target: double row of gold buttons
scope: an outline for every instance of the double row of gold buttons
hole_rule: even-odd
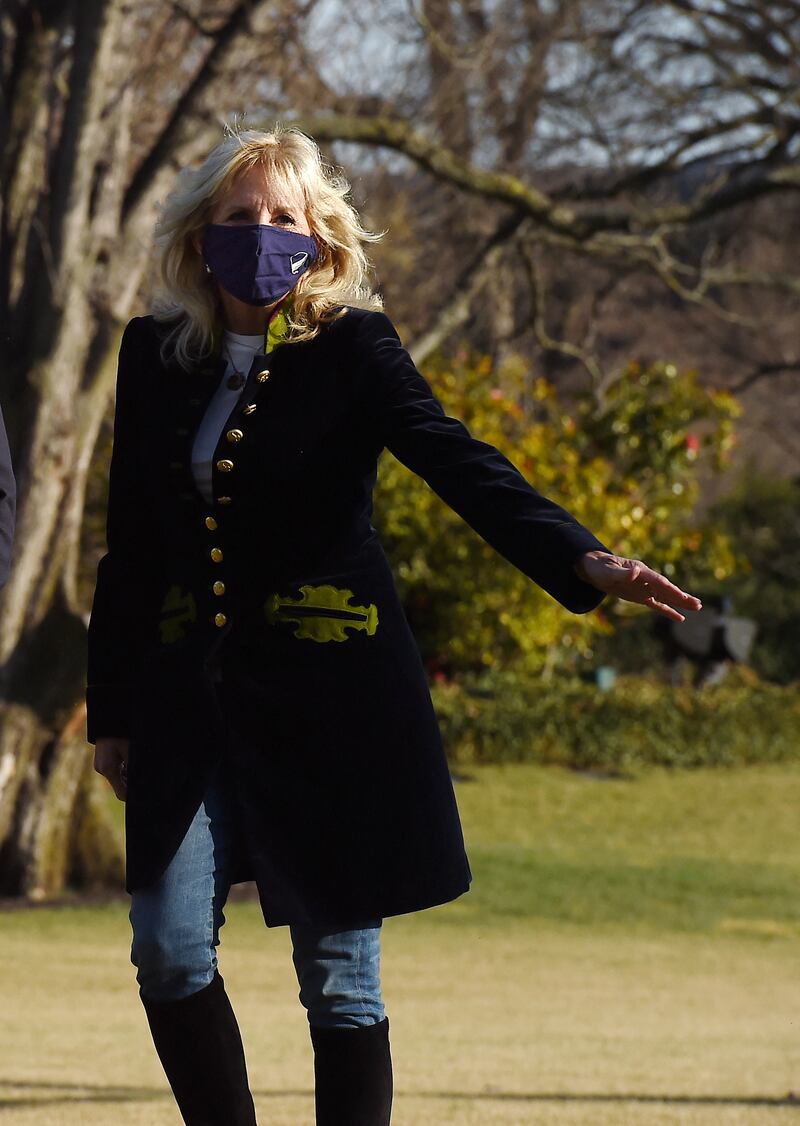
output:
[[[231,428],[226,433],[226,440],[232,444],[238,444],[244,437],[244,432],[239,428]],[[217,469],[221,472],[231,472],[235,466],[234,460],[228,458],[218,460],[215,464]],[[213,563],[218,564],[223,562],[224,556],[222,549],[216,546],[210,549],[210,557]],[[225,582],[218,580],[212,584],[212,590],[215,596],[222,597],[226,592]],[[228,621],[227,615],[220,611],[214,616],[214,624],[220,628],[224,627]],[[218,521],[211,515],[205,517],[204,522],[207,529],[212,532],[218,529]],[[270,377],[269,369],[265,369],[256,374],[256,380],[260,383],[264,383]],[[251,415],[257,408],[257,403],[250,403],[241,411],[245,415]],[[231,496],[218,496],[215,501],[220,505],[229,505],[232,501]]]

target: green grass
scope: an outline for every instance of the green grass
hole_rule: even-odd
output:
[[[474,917],[501,923],[508,915],[585,925],[710,933],[732,930],[800,937],[800,836],[797,811],[800,807],[800,766],[768,766],[729,771],[712,769],[680,772],[652,769],[631,780],[612,779],[524,765],[487,767],[471,773],[456,787],[475,875],[474,889],[464,901]]]
[[[457,787],[476,878],[474,890],[451,905],[385,923],[383,973],[396,1070],[395,1126],[520,1126],[526,1124],[743,1126],[799,1120],[800,1107],[788,1094],[800,1091],[798,925],[800,770],[783,766],[734,771],[650,772],[630,781],[605,781],[534,766],[483,768]],[[97,907],[37,908],[0,915],[2,1023],[0,1027],[0,1123],[4,1126],[178,1126],[179,1120],[152,1049],[128,961],[127,901]],[[256,902],[231,903],[219,955],[242,1026],[260,1122],[274,1126],[309,1126],[313,1121],[311,1054],[291,964],[288,931],[264,929]]]

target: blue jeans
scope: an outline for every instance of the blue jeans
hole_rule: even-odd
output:
[[[137,968],[136,979],[144,996],[155,1001],[184,998],[210,984],[216,970],[220,928],[225,923],[224,908],[230,887],[230,867],[236,823],[236,807],[231,783],[222,770],[217,772],[178,850],[160,879],[150,886],[132,893],[130,918],[133,934],[131,961]],[[380,984],[380,932],[382,919],[362,921],[347,930],[306,924],[290,926],[294,964],[300,987],[299,997],[312,1026],[326,1028],[357,1027],[379,1023],[385,1017]]]

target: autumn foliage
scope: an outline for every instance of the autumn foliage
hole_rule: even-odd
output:
[[[701,527],[694,514],[701,474],[721,469],[733,444],[737,402],[727,393],[703,388],[696,373],[662,363],[644,368],[633,362],[600,397],[589,391],[568,403],[545,378],[531,378],[526,365],[513,359],[496,371],[486,356],[461,354],[452,362],[440,355],[425,365],[425,374],[448,414],[460,418],[475,436],[498,447],[539,491],[560,503],[621,555],[643,558],[680,582],[685,571],[696,581],[711,575],[718,581],[732,573],[736,562],[730,539],[724,533]],[[484,542],[422,481],[386,452],[375,495],[375,520],[390,556],[409,618],[433,679],[505,665],[538,672],[578,667],[592,655],[592,640],[598,631],[611,631],[617,614],[641,611],[608,600],[597,613],[572,616]]]

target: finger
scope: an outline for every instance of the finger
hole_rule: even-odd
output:
[[[123,801],[126,790],[117,775],[111,776],[104,774],[103,776],[117,798]]]
[[[120,800],[124,800],[127,792],[127,761],[121,758],[118,763],[117,772],[117,783],[115,790],[116,795]]]
[[[700,605],[686,604],[675,599],[669,594],[663,595],[659,598],[652,592],[650,584],[640,584],[636,587],[629,584],[621,584],[611,588],[610,593],[623,600],[657,609],[673,620],[680,621],[685,621],[685,616],[672,607],[676,601],[682,609],[699,609]]]
[[[668,604],[657,600],[652,596],[647,598],[644,604],[650,607],[657,612],[675,621],[681,622],[685,621],[685,616]]]
[[[118,773],[115,769],[107,773],[103,773],[103,776],[117,797],[119,797],[121,792],[124,788],[124,784],[120,778]]]
[[[105,754],[95,756],[94,768],[108,783],[118,799],[125,800],[127,789],[127,762],[119,757],[111,758]]]
[[[672,606],[698,611],[702,608],[701,600],[678,587],[663,576],[656,574],[654,578],[647,583],[648,591],[660,601],[665,602]]]
[[[663,575],[648,567],[644,567],[641,576],[641,585],[647,589],[649,594],[655,595],[659,600],[666,601],[671,605],[675,605],[695,610],[702,608],[701,600],[678,587]]]

